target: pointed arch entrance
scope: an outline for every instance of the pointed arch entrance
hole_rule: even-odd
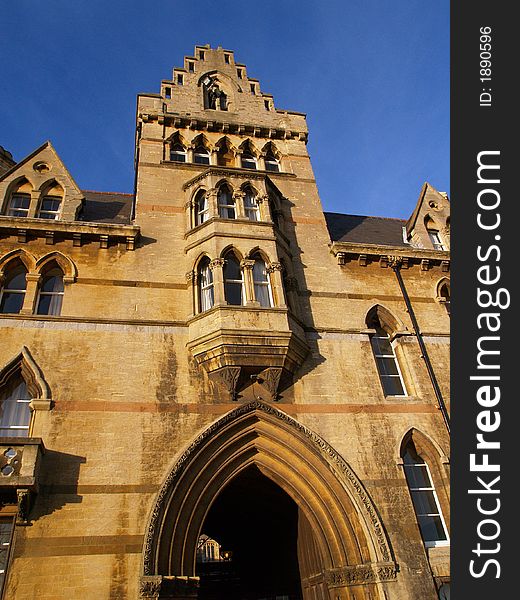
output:
[[[197,598],[199,581],[196,564],[197,544],[207,516],[223,490],[239,477],[254,469],[284,492],[296,504],[298,517],[298,559],[303,599],[314,598],[321,600],[377,600],[384,598],[383,589],[396,576],[396,567],[386,535],[374,505],[357,477],[337,452],[319,436],[273,406],[254,401],[236,408],[206,429],[180,457],[161,488],[149,524],[145,543],[141,598]]]

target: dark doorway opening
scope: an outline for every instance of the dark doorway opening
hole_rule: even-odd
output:
[[[298,527],[298,508],[294,501],[277,485],[267,477],[255,466],[251,466],[231,481],[221,492],[210,509],[202,528],[197,561],[197,573],[201,579],[199,598],[203,600],[302,600],[302,595],[297,553]],[[219,548],[209,548],[216,542]]]

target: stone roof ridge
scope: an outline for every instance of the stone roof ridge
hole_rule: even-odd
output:
[[[133,196],[134,194],[133,193],[125,192],[104,191],[97,190],[83,189],[80,191],[90,193],[100,194],[111,195],[109,194],[116,195]]]

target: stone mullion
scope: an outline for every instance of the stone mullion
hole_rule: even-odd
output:
[[[220,216],[218,208],[218,191],[216,188],[212,188],[206,192],[207,197],[209,210],[209,218],[216,217]]]
[[[26,281],[27,283],[26,290],[22,307],[19,314],[33,314],[35,308],[36,296],[39,284],[41,279],[41,275],[37,273],[28,273],[26,276]]]
[[[254,288],[253,273],[253,269],[255,261],[251,259],[245,259],[241,261],[240,266],[242,267],[243,275],[245,298],[245,305],[257,304],[255,297]]]
[[[262,195],[258,195],[256,198],[259,207],[260,217],[260,221],[271,222],[272,224],[272,218],[270,212],[269,201],[269,197],[267,193]]]
[[[286,308],[286,304],[283,292],[283,286],[282,275],[283,267],[281,263],[277,262],[272,262],[266,269],[270,280],[274,306]]]
[[[186,156],[188,164],[189,163],[193,163],[194,154],[194,150],[192,147],[188,147],[186,151]]]
[[[233,194],[233,198],[235,202],[235,206],[236,216],[237,219],[246,219],[244,204],[244,198],[245,194],[240,191],[235,191]]]
[[[225,260],[221,258],[217,258],[210,262],[209,266],[212,271],[213,275],[214,299],[215,305],[225,304],[226,302],[225,298],[224,283],[223,268]]]
[[[32,190],[30,193],[31,198],[30,203],[29,210],[27,215],[30,219],[36,217],[38,211],[38,207],[41,193],[37,189],[36,191]]]

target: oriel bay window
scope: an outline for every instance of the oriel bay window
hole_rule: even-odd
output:
[[[260,212],[258,203],[257,198],[253,191],[249,186],[245,189],[243,198],[244,206],[244,210],[246,218],[252,221],[260,221]]]
[[[195,214],[195,226],[200,225],[208,220],[210,215],[209,208],[209,204],[207,194],[204,190],[200,190],[197,194],[195,198],[194,204]]]
[[[24,302],[27,286],[27,270],[21,262],[17,261],[7,270],[2,288],[0,290],[0,313],[9,314],[16,314],[20,313]]]

